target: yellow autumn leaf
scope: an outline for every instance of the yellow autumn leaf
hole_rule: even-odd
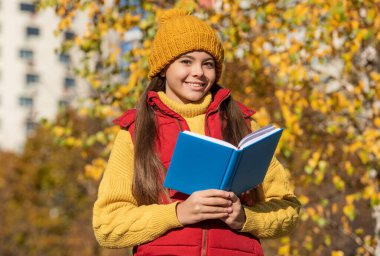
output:
[[[90,113],[89,112],[88,108],[84,107],[80,107],[82,108],[79,108],[78,114],[81,116],[86,116]]]
[[[330,246],[332,244],[332,240],[330,235],[328,234],[327,233],[324,237],[324,243],[328,246]]]
[[[263,107],[262,107],[257,110],[256,111],[255,115],[255,119],[257,123],[260,127],[262,127],[271,122],[271,118],[269,114],[265,108]]]
[[[66,14],[66,10],[65,6],[60,6],[56,12],[59,16],[64,16]]]
[[[302,195],[301,194],[298,198],[302,205],[304,206],[308,204],[310,200],[309,197]]]
[[[348,217],[349,220],[352,221],[354,220],[356,216],[356,212],[355,207],[353,204],[348,204],[343,207],[343,213],[344,213],[346,217]]]
[[[313,239],[310,235],[307,235],[304,240],[304,244],[305,248],[309,251],[313,251],[314,246]]]
[[[64,128],[60,126],[55,126],[52,131],[54,135],[54,136],[59,137],[63,136],[65,133],[65,128]]]
[[[345,164],[345,169],[347,174],[350,176],[353,174],[354,170],[354,169],[350,161],[345,161],[344,166]]]
[[[118,92],[122,95],[127,95],[129,91],[127,85],[121,85],[118,90]]]
[[[279,62],[280,64],[281,58],[278,54],[274,54],[270,56],[269,57],[268,59],[269,61],[272,65],[277,65]]]
[[[109,106],[104,106],[100,109],[102,109],[101,113],[102,111],[102,115],[107,116],[115,116],[115,115],[114,111],[112,107],[108,105]]]
[[[248,94],[252,93],[253,89],[251,86],[246,86],[244,89],[244,93]]]
[[[309,216],[313,217],[311,216],[315,216],[316,212],[314,208],[310,207],[309,206],[306,210],[306,212]]]
[[[335,251],[332,251],[330,256],[344,256],[345,255],[343,251],[337,250],[333,250]]]
[[[374,120],[374,122],[373,122],[376,127],[380,128],[380,117],[376,117]]]
[[[75,45],[80,46],[82,43],[83,39],[81,37],[77,36],[78,37],[75,37],[74,41]]]
[[[86,165],[85,168],[85,176],[92,179],[96,181],[99,180],[103,172],[103,169],[99,167],[91,165]]]
[[[308,165],[312,168],[314,169],[318,164],[318,162],[321,156],[321,151],[317,151],[313,152],[313,153],[311,157],[308,161]]]
[[[211,23],[216,24],[220,21],[221,17],[221,15],[214,15],[212,16],[211,16],[209,20],[210,20]]]
[[[336,175],[334,175],[333,178],[333,183],[338,191],[341,191],[345,189],[345,183],[341,178],[340,176]]]
[[[356,200],[357,196],[355,193],[354,194],[350,194],[345,196],[346,203],[350,205],[351,204]]]
[[[266,5],[265,8],[265,13],[267,14],[271,13],[276,9],[276,5],[274,3],[270,3]]]
[[[290,246],[288,243],[287,245],[283,245],[279,247],[278,251],[278,255],[289,255],[290,251]]]
[[[65,145],[71,147],[75,145],[76,139],[72,136],[68,136],[70,137],[66,138],[65,143]]]
[[[92,163],[93,165],[99,167],[104,168],[106,165],[106,161],[102,158],[97,158],[93,160]]]
[[[370,160],[370,153],[364,150],[360,150],[358,154],[358,155],[360,159],[363,164],[367,164]]]

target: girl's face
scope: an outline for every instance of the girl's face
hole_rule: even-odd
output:
[[[199,51],[194,51],[182,55],[172,63],[168,67],[164,72],[166,79],[165,92],[168,97],[173,100],[180,103],[188,103],[200,100],[210,89],[214,83],[216,75],[216,71],[215,62],[212,56],[205,52]]]

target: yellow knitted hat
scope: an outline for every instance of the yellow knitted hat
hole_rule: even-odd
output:
[[[220,78],[224,57],[224,51],[220,40],[215,31],[205,22],[181,9],[171,9],[164,12],[160,18],[160,22],[159,27],[152,45],[152,51],[149,57],[149,68],[150,68],[148,76],[150,80],[169,64],[182,54],[193,51],[205,51],[215,58],[216,66],[216,82]]]

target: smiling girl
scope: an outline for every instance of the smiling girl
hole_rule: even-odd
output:
[[[165,12],[162,16],[149,59],[149,84],[142,95],[136,109],[129,110],[113,122],[121,127],[114,144],[110,158],[99,188],[98,198],[94,205],[93,218],[93,227],[97,239],[102,246],[113,248],[134,247],[135,255],[264,255],[258,239],[269,238],[276,238],[290,233],[296,225],[300,206],[289,180],[289,174],[274,157],[262,185],[252,189],[243,195],[236,195],[232,192],[212,189],[195,192],[189,196],[176,191],[165,189],[162,184],[180,131],[188,130],[228,141],[236,145],[249,132],[258,128],[251,117],[254,112],[233,99],[229,90],[217,84],[222,70],[224,54],[221,42],[213,29],[203,21],[176,8]]]

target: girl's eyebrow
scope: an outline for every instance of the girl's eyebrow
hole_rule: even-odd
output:
[[[189,58],[193,60],[197,59],[196,58],[190,55],[185,55],[187,54],[183,55],[179,58]],[[201,61],[206,61],[210,60],[214,61],[215,60],[211,57],[208,57],[204,59]]]

